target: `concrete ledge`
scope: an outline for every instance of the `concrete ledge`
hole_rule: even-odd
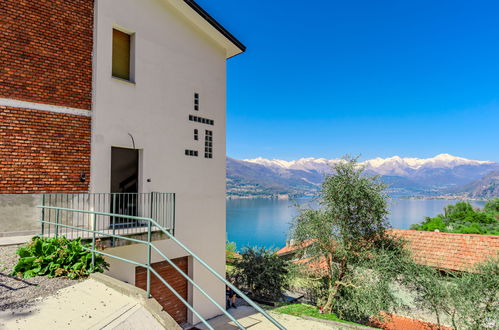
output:
[[[171,329],[180,330],[182,329],[170,315],[164,311],[162,306],[153,298],[147,298],[146,291],[106,275],[99,273],[90,274],[90,278],[91,278],[111,288],[120,293],[137,300],[165,329]]]

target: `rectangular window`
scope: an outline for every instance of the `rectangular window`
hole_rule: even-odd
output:
[[[123,32],[113,28],[113,38],[112,61],[112,75],[115,77],[131,81],[131,35]]]

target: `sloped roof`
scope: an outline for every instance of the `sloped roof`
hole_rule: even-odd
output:
[[[421,264],[444,270],[457,271],[470,271],[476,265],[490,258],[499,256],[499,236],[495,235],[460,234],[410,230],[398,229],[389,229],[388,233],[404,240],[415,261]],[[278,256],[283,256],[294,253],[301,246],[293,245],[288,245],[276,252]],[[308,241],[306,245],[310,244]]]
[[[499,236],[493,235],[486,235],[464,234],[434,232],[397,229],[390,229],[389,233],[406,241],[407,247],[412,254],[416,262],[440,269],[455,271],[469,271],[477,264],[482,262],[492,257],[497,257],[499,252]]]
[[[297,250],[303,247],[305,247],[312,243],[313,241],[311,240],[306,241],[300,245],[288,244],[284,247],[277,251],[276,254],[279,256],[285,256],[293,253]]]

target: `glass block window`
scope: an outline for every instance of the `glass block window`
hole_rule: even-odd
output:
[[[199,93],[194,93],[194,109],[195,111],[199,111]]]
[[[209,130],[206,130],[205,133],[205,158],[209,158],[209,159],[213,158],[213,131]]]
[[[192,156],[197,157],[198,155],[198,151],[196,150],[192,150],[186,149],[185,151],[185,155],[188,156]]]
[[[189,115],[189,120],[192,121],[199,123],[210,125],[214,126],[214,120],[209,119],[197,116],[191,115]]]

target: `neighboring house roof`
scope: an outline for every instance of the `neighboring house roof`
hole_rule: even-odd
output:
[[[302,244],[300,246],[287,242],[286,246],[282,248],[276,252],[277,255],[282,257],[283,256],[289,255],[294,253],[295,252],[300,248],[305,247],[312,243],[312,240],[307,240],[309,241],[306,241]]]
[[[476,265],[492,257],[497,257],[499,252],[499,236],[494,235],[461,234],[395,229],[390,229],[389,232],[395,236],[401,238],[406,241],[407,247],[411,252],[416,262],[440,269],[455,271],[469,271]]]
[[[406,241],[407,247],[412,254],[416,262],[443,270],[458,271],[469,271],[476,265],[492,257],[497,257],[499,253],[499,236],[495,235],[460,234],[396,229],[391,229],[387,232]],[[295,245],[288,245],[276,252],[280,256],[284,256],[292,254],[301,247]]]

